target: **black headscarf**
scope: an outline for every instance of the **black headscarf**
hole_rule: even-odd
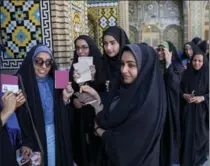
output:
[[[204,96],[205,100],[198,104],[193,103],[189,104],[183,98],[183,104],[181,108],[181,122],[182,135],[181,164],[184,166],[189,166],[189,165],[193,166],[202,165],[207,159],[209,143],[209,85],[209,69],[208,62],[206,56],[201,53],[203,52],[195,52],[192,58],[189,66],[185,72],[184,71],[183,77],[181,82],[181,86],[182,94],[187,93],[185,94],[190,94],[194,91],[195,96]],[[203,55],[203,59],[204,63],[201,69],[197,71],[193,68],[192,63],[193,58],[198,54]]]
[[[130,42],[125,31],[120,27],[118,26],[111,26],[105,30],[103,34],[102,41],[103,43],[104,37],[105,35],[109,35],[115,38],[118,43],[119,43],[120,47],[119,53],[115,56],[113,57],[109,57],[104,50],[103,61],[103,67],[106,71],[106,80],[110,82],[109,83],[108,87],[109,93],[108,93],[103,96],[102,94],[102,101],[107,104],[111,104],[110,103],[114,95],[115,96],[118,92],[119,94],[119,84],[121,79],[120,74],[120,54],[122,50],[126,44],[130,44]]]
[[[202,52],[206,55],[208,60],[209,60],[209,52],[207,52],[209,49],[209,45],[207,40],[203,40],[199,45],[198,43],[198,46]]]
[[[135,81],[130,85],[121,84],[120,91],[120,98],[115,107],[111,110],[105,106],[105,109],[109,109],[109,111],[104,110],[97,114],[96,121],[100,127],[106,130],[103,136],[103,141],[104,139],[107,154],[115,166],[135,166],[139,165],[150,166],[159,165],[160,147],[160,138],[162,133],[166,110],[166,102],[165,89],[163,79],[159,65],[159,61],[154,49],[143,44],[131,44],[126,46],[123,50],[129,50],[133,53],[138,69],[138,75]]]
[[[120,27],[118,26],[111,26],[105,30],[103,34],[102,41],[104,40],[104,36],[107,35],[109,35],[115,38],[119,44],[120,45],[120,49],[118,54],[117,55],[113,57],[109,57],[104,50],[104,57],[103,55],[105,62],[106,60],[107,65],[105,66],[107,69],[108,70],[107,77],[110,78],[113,76],[119,76],[120,68],[120,53],[125,45],[130,43],[130,42],[125,31]]]
[[[192,49],[193,53],[194,55],[194,53],[199,51],[200,49],[199,48],[195,43],[191,42],[188,42],[184,44],[184,58],[188,59],[190,58],[186,55],[185,51],[185,47],[186,45],[190,45]]]
[[[73,129],[72,133],[73,145],[73,150],[74,160],[77,165],[83,166],[87,166],[94,163],[97,152],[97,147],[98,145],[96,137],[94,133],[94,125],[95,111],[94,109],[90,104],[79,109],[74,108],[74,106],[72,106],[73,110]],[[93,57],[93,65],[94,63],[96,69],[96,73],[94,81],[89,81],[85,83],[87,84],[98,91],[98,92],[105,91],[105,71],[103,71],[102,60],[102,55],[95,42],[92,38],[86,35],[80,35],[74,42],[74,43],[76,47],[76,42],[81,39],[86,41],[89,47],[89,56]],[[74,68],[72,67],[70,71],[70,81],[72,82],[72,86],[76,92],[80,91],[79,90],[79,85],[75,82],[73,78],[73,74]],[[78,61],[78,56],[76,50],[75,50],[74,54],[74,58],[72,64],[77,63]],[[72,100],[73,102],[75,95],[74,97],[73,95]],[[87,142],[87,138],[88,136],[88,140]]]
[[[192,42],[197,45],[202,41],[202,39],[198,37],[194,37],[191,42]]]
[[[44,120],[43,109],[41,100],[37,81],[34,69],[33,60],[34,53],[38,47],[42,45],[36,45],[28,52],[20,68],[17,73],[22,77],[27,100],[29,105],[34,122],[44,150],[44,157],[45,165],[47,165],[47,142],[45,132],[45,124]],[[54,121],[55,125],[56,159],[56,165],[64,166],[69,165],[73,165],[72,154],[71,149],[70,126],[70,122],[68,118],[68,112],[64,109],[64,105],[61,96],[62,94],[60,90],[54,90]],[[28,147],[35,151],[40,151],[32,126],[29,116],[28,111],[23,105],[17,112],[17,115],[21,129],[23,140],[23,145]],[[54,80],[54,73],[57,68],[54,61],[51,69],[49,73],[49,77],[50,77]]]
[[[106,87],[104,86],[105,82],[105,77],[103,73],[104,73],[102,64],[102,55],[94,40],[90,37],[86,35],[81,35],[77,38],[76,38],[74,42],[74,43],[76,47],[76,42],[81,39],[86,41],[89,47],[89,56],[92,57],[93,57],[93,65],[95,65],[96,73],[94,81],[91,81],[87,82],[89,85],[98,91],[102,90]],[[79,88],[78,84],[74,81],[73,77],[74,67],[72,67],[69,74],[70,76],[70,81],[72,82],[72,86],[75,91],[78,91],[79,89]],[[78,56],[75,49],[74,54],[74,56],[72,64],[77,63],[78,61]]]
[[[163,166],[166,165],[171,165],[174,163],[178,163],[179,154],[180,138],[180,116],[179,112],[180,96],[180,88],[181,75],[184,69],[181,62],[180,58],[178,56],[175,46],[170,41],[166,41],[168,44],[169,48],[169,52],[172,52],[172,62],[168,68],[166,70],[166,67],[165,62],[163,67],[164,75],[163,73],[166,91],[167,107],[166,120],[165,122],[163,135],[161,141],[161,155],[162,153],[161,163]]]

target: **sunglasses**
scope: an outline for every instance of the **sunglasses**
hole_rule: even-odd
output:
[[[35,60],[34,58],[34,63],[36,66],[40,66],[40,67],[44,65],[42,64],[45,64],[47,68],[51,67],[53,63],[53,60],[51,59],[49,59],[45,61],[44,60],[40,58],[36,58]]]
[[[164,51],[164,49],[162,48],[157,48],[157,51]]]

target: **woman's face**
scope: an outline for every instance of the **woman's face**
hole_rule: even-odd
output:
[[[120,44],[118,42],[113,36],[109,35],[105,35],[103,39],[103,46],[106,53],[109,57],[113,57],[117,55],[119,53],[120,49]]]
[[[52,66],[53,62],[53,61],[49,54],[45,52],[40,52],[35,58],[33,64],[34,64],[34,68],[36,76],[40,78],[43,78],[47,76]]]
[[[200,70],[203,65],[203,55],[199,54],[194,56],[192,61],[192,65],[195,70]]]
[[[76,47],[75,45],[76,52],[79,57],[85,57],[89,56],[89,51],[90,53],[89,48],[89,46],[87,42],[86,41],[82,39],[78,39],[76,42]]]
[[[121,62],[121,72],[123,79],[123,80],[125,84],[129,84],[133,83],[135,79],[136,79],[138,74],[138,70],[136,62],[134,57],[131,51],[124,51],[122,55]]]
[[[164,51],[164,47],[160,46],[157,48],[157,53],[159,57],[159,60],[164,60],[165,58]]]
[[[193,51],[191,46],[185,46],[185,53],[190,59],[193,55]]]

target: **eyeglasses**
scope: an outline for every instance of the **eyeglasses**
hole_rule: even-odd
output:
[[[80,47],[76,46],[75,49],[77,51],[79,51],[81,49],[83,51],[88,49],[89,47],[88,46],[84,46]]]
[[[44,65],[42,64],[45,64],[47,68],[51,67],[53,63],[53,60],[51,59],[49,59],[45,61],[44,60],[40,58],[36,58],[35,60],[34,58],[34,63],[36,66],[40,66],[40,67]]]

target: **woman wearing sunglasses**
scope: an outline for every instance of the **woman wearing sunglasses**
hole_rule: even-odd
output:
[[[53,166],[57,165],[62,166],[72,166],[73,162],[71,156],[71,146],[69,122],[68,116],[65,108],[64,102],[61,97],[61,91],[55,90],[54,85],[54,74],[56,67],[51,50],[47,46],[41,45],[37,45],[32,48],[28,53],[22,65],[17,73],[22,77],[24,87],[27,98],[28,104],[31,110],[27,110],[25,107],[21,107],[19,111],[17,112],[20,125],[22,132],[23,146],[22,151],[22,155],[26,158],[31,157],[32,152],[40,151],[34,131],[29,116],[29,111],[31,112],[34,123],[44,151],[44,156],[43,160],[46,166]],[[71,85],[69,85],[67,89],[71,91]]]

